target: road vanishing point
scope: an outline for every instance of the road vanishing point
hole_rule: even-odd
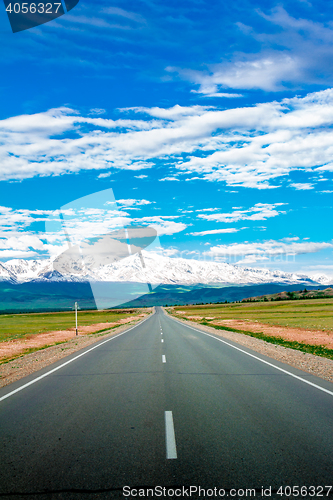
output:
[[[333,485],[333,384],[262,355],[217,335],[208,334],[168,316],[160,307],[156,312],[140,323],[120,334],[105,339],[0,390],[0,497],[5,499],[72,500],[127,498],[223,498],[211,495],[211,490],[224,492],[224,498],[249,498],[246,489],[255,489],[256,498],[286,498],[290,488],[304,486],[302,498],[332,498]],[[164,486],[166,494],[157,495]]]

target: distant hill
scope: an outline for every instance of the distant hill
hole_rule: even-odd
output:
[[[2,281],[0,285],[0,313],[11,313],[45,311],[71,310],[76,300],[81,309],[96,309],[94,297],[89,283],[57,282],[43,282],[11,283]],[[263,300],[265,296],[269,297],[282,296],[288,292],[297,292],[299,285],[281,285],[272,283],[268,284],[241,286],[219,286],[211,287],[203,284],[191,285],[161,285],[152,292],[141,296],[134,300],[124,303],[119,307],[148,307],[156,305],[178,305],[240,301],[253,297]],[[307,287],[308,290],[316,288],[318,294],[318,288],[326,288],[325,286],[317,287]]]
[[[331,287],[321,289],[308,289],[306,288],[302,290],[285,290],[281,292],[261,295],[242,299],[242,302],[272,301],[290,300],[311,299],[333,297],[333,288]]]
[[[155,289],[153,293],[144,295],[128,303],[127,306],[140,307],[146,307],[154,305],[175,305],[202,304],[225,302],[232,302],[246,300],[253,300],[254,297],[262,297],[262,301],[266,295],[267,297],[296,292],[299,290],[299,285],[290,285],[272,283],[242,286],[216,287],[211,287],[199,284],[194,287],[190,287],[173,285],[161,285]],[[325,286],[315,286],[307,288],[313,290],[324,289]]]

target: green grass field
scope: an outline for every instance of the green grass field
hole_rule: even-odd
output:
[[[215,317],[215,319],[236,319],[256,321],[272,325],[278,325],[311,329],[317,329],[327,331],[333,331],[333,299],[327,297],[327,299],[283,301],[279,302],[262,302],[246,303],[224,304],[213,304],[193,306],[178,306],[174,308],[177,311],[183,311],[191,315],[206,317]]]
[[[203,318],[198,323],[212,326],[218,330],[233,331],[254,337],[275,344],[328,358],[333,360],[333,349],[326,348],[326,346],[308,344],[301,342],[291,341],[278,337],[270,336],[263,333],[237,329],[225,326],[212,325],[210,320],[204,318],[215,318],[212,320],[235,319],[254,321],[270,325],[278,325],[311,329],[322,330],[330,334],[333,330],[333,299],[302,300],[295,300],[279,302],[261,302],[226,304],[213,304],[193,306],[178,306],[173,309],[176,311],[184,311],[187,316],[197,316]],[[184,315],[176,314],[179,318]]]
[[[43,313],[15,314],[0,315],[0,342],[17,338],[23,337],[28,334],[36,334],[50,331],[67,329],[75,326],[75,314],[73,310],[69,312]],[[135,316],[145,311],[142,309],[130,309],[126,310],[94,311],[78,311],[78,326],[86,326],[98,323],[114,322],[127,317]]]

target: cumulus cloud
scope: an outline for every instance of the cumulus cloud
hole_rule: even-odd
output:
[[[132,220],[137,224],[143,223],[148,224],[154,228],[155,228],[159,236],[164,235],[170,235],[178,233],[182,231],[187,228],[187,224],[180,222],[175,222],[174,220],[170,220],[178,217],[174,216],[170,217],[166,216],[155,216],[151,217],[146,217],[134,219]]]
[[[201,97],[205,97],[207,98],[212,97],[231,98],[238,98],[243,97],[243,94],[233,93],[228,93],[214,92],[206,93],[203,88],[202,90],[195,91],[197,90],[191,90],[192,93],[196,93],[201,94]]]
[[[42,222],[46,221],[53,212],[49,210],[35,210],[21,209],[15,210],[9,207],[0,206],[0,238],[5,235],[9,232],[18,232],[24,230],[28,227],[34,222]]]
[[[290,186],[295,188],[297,190],[310,190],[314,188],[313,184],[309,183],[291,183]]]
[[[241,60],[228,63],[212,65],[207,72],[174,68],[166,68],[170,72],[176,72],[185,79],[189,80],[196,84],[200,85],[199,92],[208,96],[223,97],[241,97],[241,94],[228,94],[219,92],[219,88],[248,89],[261,89],[267,91],[275,91],[283,89],[282,81],[291,80],[299,80],[301,76],[300,63],[297,57],[283,54],[273,53],[269,53],[260,57],[252,55],[250,60]]]
[[[282,213],[282,214],[286,212],[282,210],[276,210],[276,206],[277,207],[285,204],[283,203],[271,204],[267,204],[257,203],[252,207],[247,210],[236,210],[230,213],[199,214],[198,217],[206,220],[211,221],[230,223],[236,222],[242,220],[265,220],[268,218],[275,217]]]
[[[243,228],[238,228],[240,229],[234,228],[228,228],[212,230],[203,231],[199,232],[195,232],[189,233],[190,235],[195,236],[203,236],[213,234],[233,233],[235,233],[243,229],[247,229],[245,227]]]
[[[19,236],[14,237],[10,237],[5,240],[0,240],[0,248],[4,249],[5,248],[13,248],[17,250],[26,250],[30,248],[41,250],[44,246],[40,238],[35,235],[27,233],[28,234],[23,234]]]
[[[144,107],[135,107],[123,108],[122,111],[133,111],[137,113],[141,113],[149,115],[160,119],[173,120],[178,120],[190,116],[199,116],[205,114],[207,110],[214,108],[210,107],[197,105],[194,105],[190,107],[184,106],[176,105],[166,109],[167,108],[154,107],[150,108]]]
[[[89,115],[101,115],[106,113],[106,110],[102,108],[92,108],[90,111]]]
[[[128,210],[129,207],[133,207],[134,208],[138,206],[147,205],[148,205],[156,202],[149,201],[144,199],[140,200],[134,199],[119,199],[118,201],[117,199],[117,204],[121,206],[125,206]]]
[[[217,208],[207,208],[205,209],[196,209],[195,212],[211,212],[216,211],[219,209]]]
[[[7,259],[5,260],[12,259],[27,259],[32,258],[38,256],[37,252],[33,251],[9,250],[0,250],[0,259],[2,260]]]
[[[117,210],[112,203],[109,209],[106,203],[106,208],[96,208],[86,209],[74,208],[62,209],[62,219],[59,210],[52,211],[30,210],[25,209],[19,210],[14,210],[8,207],[0,207],[0,258],[28,258],[35,257],[39,258],[58,255],[62,251],[68,249],[68,235],[73,244],[78,244],[84,240],[109,233],[125,226],[151,226],[155,228],[159,236],[164,235],[171,235],[182,231],[187,228],[186,224],[176,221],[180,216],[157,216],[131,217],[129,213],[121,209]],[[148,205],[153,202],[147,200],[125,199],[118,201],[127,209]],[[41,226],[38,232],[33,229],[36,222],[47,223]]]
[[[180,181],[182,175],[192,174],[191,180],[221,181],[231,186],[242,186],[261,189],[275,188],[277,179],[287,175],[294,170],[303,170],[319,176],[325,171],[333,171],[333,88],[324,91],[310,94],[303,98],[296,97],[278,102],[263,103],[250,107],[221,110],[198,106],[163,108],[140,108],[141,113],[146,113],[146,120],[137,119],[138,107],[130,118],[113,120],[80,116],[78,112],[67,108],[52,109],[44,113],[19,116],[0,121],[0,180],[23,179],[35,176],[58,175],[85,170],[101,170],[99,177],[105,177],[117,169],[141,170],[152,167],[162,160],[172,175],[166,175],[160,181]],[[301,183],[294,183],[292,187],[299,190]]]
[[[162,255],[166,257],[173,257],[179,253],[179,251],[177,248],[171,247],[166,248],[160,247],[156,247],[154,253],[157,253],[158,255]]]
[[[328,248],[333,248],[333,244],[329,242],[313,242],[305,241],[301,242],[282,239],[283,240],[267,240],[262,242],[250,243],[246,242],[242,243],[235,243],[227,245],[216,245],[211,247],[205,254],[211,257],[234,257],[238,258],[240,262],[244,263],[249,262],[254,262],[260,260],[268,260],[271,256],[286,255],[293,256],[303,254],[315,253]]]
[[[40,175],[57,175],[69,172],[77,172],[81,170],[104,170],[110,167],[139,170],[153,166],[148,162],[142,161],[142,156],[138,157],[133,156],[134,142],[129,147],[132,153],[125,153],[126,146],[123,142],[125,135],[129,138],[131,131],[138,130],[142,133],[146,130],[154,128],[153,123],[147,120],[113,120],[101,118],[81,117],[74,109],[60,108],[32,115],[24,115],[13,117],[0,121],[0,137],[1,141],[0,152],[1,167],[0,172],[0,180],[17,179],[22,179]],[[125,129],[127,134],[120,132]],[[101,174],[102,177],[109,174]]]
[[[165,71],[176,73],[182,78],[200,87],[198,92],[208,96],[224,96],[226,89],[260,89],[266,91],[278,91],[291,88],[304,88],[304,84],[318,84],[320,73],[320,81],[332,85],[330,68],[333,62],[333,51],[332,47],[333,31],[331,23],[327,22],[315,22],[311,19],[294,18],[280,5],[271,10],[268,14],[258,9],[256,13],[263,18],[271,25],[269,31],[261,32],[240,22],[236,23],[236,28],[245,36],[249,38],[249,44],[261,47],[254,53],[237,51],[227,60],[213,64],[207,64],[204,70],[195,70],[188,68],[167,67]]]
[[[112,174],[112,172],[105,172],[107,173],[102,173],[98,175],[98,178],[106,178],[111,176]]]

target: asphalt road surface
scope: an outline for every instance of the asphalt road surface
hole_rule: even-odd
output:
[[[130,330],[81,351],[30,376],[0,390],[0,498],[33,499],[166,498],[254,498],[254,492],[246,491],[255,488],[256,498],[333,498],[333,482],[333,384],[273,360],[218,336],[206,334],[172,319],[158,307],[155,314]]]

